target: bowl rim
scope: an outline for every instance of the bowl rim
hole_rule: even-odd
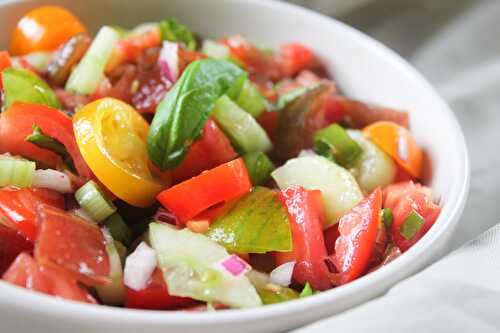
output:
[[[369,46],[372,51],[387,59],[402,73],[408,76],[431,93],[434,100],[440,104],[440,108],[453,128],[452,138],[460,148],[459,156],[463,157],[462,163],[456,166],[458,175],[463,178],[454,182],[449,193],[448,203],[441,213],[435,226],[414,246],[390,265],[381,268],[350,283],[310,297],[256,308],[209,312],[192,312],[132,309],[81,303],[62,299],[32,291],[0,281],[0,294],[5,303],[49,317],[65,316],[69,320],[84,320],[90,318],[96,320],[123,324],[141,322],[152,324],[189,325],[191,321],[195,326],[259,320],[300,312],[310,307],[326,306],[335,299],[346,297],[367,286],[387,283],[387,277],[391,277],[389,285],[393,285],[405,275],[404,268],[416,259],[422,262],[433,256],[432,248],[437,249],[437,240],[456,225],[464,208],[469,189],[470,173],[468,154],[464,136],[455,116],[449,107],[420,73],[396,53],[372,38],[342,22],[294,4],[267,0],[230,0],[241,4],[261,6],[263,10],[276,10],[293,12],[324,23],[337,26],[343,29],[345,33],[354,37]],[[21,2],[23,0],[5,0],[0,7]]]

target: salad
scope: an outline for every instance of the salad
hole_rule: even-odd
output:
[[[307,297],[349,283],[388,264],[417,243],[434,224],[440,212],[429,188],[422,184],[425,154],[410,131],[408,113],[357,101],[344,95],[313,50],[300,43],[285,43],[276,50],[262,48],[240,36],[203,40],[175,18],[142,24],[132,29],[115,26],[102,26],[93,38],[75,15],[58,6],[43,6],[26,13],[13,32],[9,51],[0,52],[1,92],[0,141],[0,276],[5,282],[72,301],[145,309],[196,311],[255,307]]]

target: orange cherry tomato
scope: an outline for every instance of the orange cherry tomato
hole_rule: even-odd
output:
[[[62,44],[78,33],[86,32],[86,27],[71,13],[63,8],[56,6],[41,6],[29,12],[20,19],[12,35],[11,39],[10,50],[12,55],[22,55],[34,52],[43,51],[51,51],[56,49]]]
[[[367,126],[363,131],[371,140],[394,159],[398,164],[412,175],[417,178],[421,175],[423,160],[423,151],[418,145],[415,139],[407,129],[393,122],[381,121]]]

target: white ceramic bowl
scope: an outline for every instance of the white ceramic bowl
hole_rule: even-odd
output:
[[[276,46],[283,42],[300,41],[312,47],[323,59],[346,94],[364,100],[410,111],[412,130],[418,141],[428,152],[432,161],[432,188],[441,199],[442,211],[436,224],[414,247],[393,263],[352,283],[310,298],[255,309],[223,311],[212,313],[195,313],[144,311],[81,304],[58,299],[0,283],[0,323],[2,332],[100,333],[155,332],[253,332],[284,331],[345,310],[381,294],[398,281],[418,271],[442,253],[458,221],[467,196],[469,176],[468,158],[463,136],[453,113],[427,82],[409,65],[394,53],[365,35],[339,22],[304,9],[283,3],[261,0],[180,0],[176,1],[144,0],[137,1],[105,0],[69,1],[54,0],[49,3],[60,4],[70,9],[94,30],[103,24],[116,24],[132,26],[145,21],[154,21],[169,16],[177,17],[203,36],[224,36],[239,33],[262,45]],[[50,1],[5,1],[0,4],[0,47],[5,48],[12,30],[19,17],[30,8]]]

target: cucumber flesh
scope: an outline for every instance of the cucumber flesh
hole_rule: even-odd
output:
[[[260,306],[261,300],[254,287],[245,275],[234,276],[216,269],[216,264],[230,255],[224,248],[203,235],[194,233],[187,229],[179,230],[164,224],[156,223],[151,223],[149,235],[151,244],[157,255],[158,263],[161,269],[170,294],[177,296],[189,297],[199,300],[209,302],[217,301],[238,308],[246,308]]]

